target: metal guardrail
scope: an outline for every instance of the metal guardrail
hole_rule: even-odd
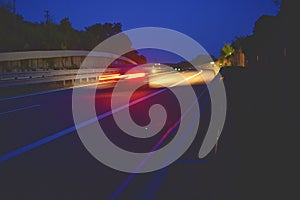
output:
[[[39,71],[35,72],[11,72],[1,73],[0,76],[0,81],[11,80],[23,79],[36,78],[40,78],[45,77],[50,73],[47,71]]]
[[[78,74],[78,70],[59,70],[41,71],[19,72],[0,73],[0,87],[5,87],[25,85],[34,84],[44,83],[57,82],[61,82],[64,84],[67,82],[73,82],[71,83],[78,82],[86,82],[97,81],[100,73],[104,70],[102,69],[84,69],[80,71],[80,74]]]

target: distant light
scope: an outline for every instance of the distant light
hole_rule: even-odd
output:
[[[211,65],[216,64],[214,62],[210,62],[210,64],[213,64]]]

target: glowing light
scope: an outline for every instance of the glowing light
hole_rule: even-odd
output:
[[[128,74],[126,78],[127,79],[131,79],[144,77],[147,75],[144,73],[136,73],[132,74]]]
[[[121,78],[121,75],[119,74],[111,74],[107,75],[102,75],[99,77],[99,81],[104,81],[108,80],[117,79]]]

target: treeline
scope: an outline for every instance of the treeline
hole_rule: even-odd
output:
[[[256,22],[254,28],[253,34],[249,36],[243,37],[237,37],[232,43],[233,49],[241,49],[245,54],[247,62],[246,65],[248,66],[271,67],[275,70],[276,66],[284,66],[286,52],[287,42],[287,6],[287,0],[282,0],[279,13],[275,16],[271,16],[265,15],[261,16]],[[279,1],[276,2],[279,3]]]
[[[94,48],[98,44],[109,37],[122,31],[122,25],[119,23],[109,23],[101,24],[99,23],[85,28],[85,31],[79,31],[74,29],[68,18],[62,19],[58,25],[52,22],[44,23],[33,23],[24,21],[22,16],[13,13],[5,6],[0,7],[0,44],[1,42],[0,50],[1,52],[14,51],[43,50],[62,50],[67,49],[71,50],[75,49],[90,50]]]
[[[62,19],[58,25],[50,20],[46,20],[46,22],[39,23],[35,23],[24,21],[22,16],[12,12],[9,5],[0,4],[0,52],[24,51],[41,50],[91,50],[104,40],[123,31],[121,23],[105,23],[103,24],[99,23],[86,27],[84,31],[80,31],[73,28],[69,18]],[[138,53],[135,49],[131,52],[125,55],[139,63],[146,63],[146,58]]]

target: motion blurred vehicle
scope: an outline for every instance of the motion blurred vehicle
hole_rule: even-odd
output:
[[[116,65],[109,66],[102,74],[99,78],[99,83],[106,87],[113,87],[119,82],[123,84],[135,84],[144,85],[143,88],[156,88],[173,87],[191,85],[205,84],[213,80],[215,76],[215,70],[205,68],[200,70],[192,69],[185,69],[175,68],[164,64],[158,63],[151,64],[139,65],[128,64]]]

